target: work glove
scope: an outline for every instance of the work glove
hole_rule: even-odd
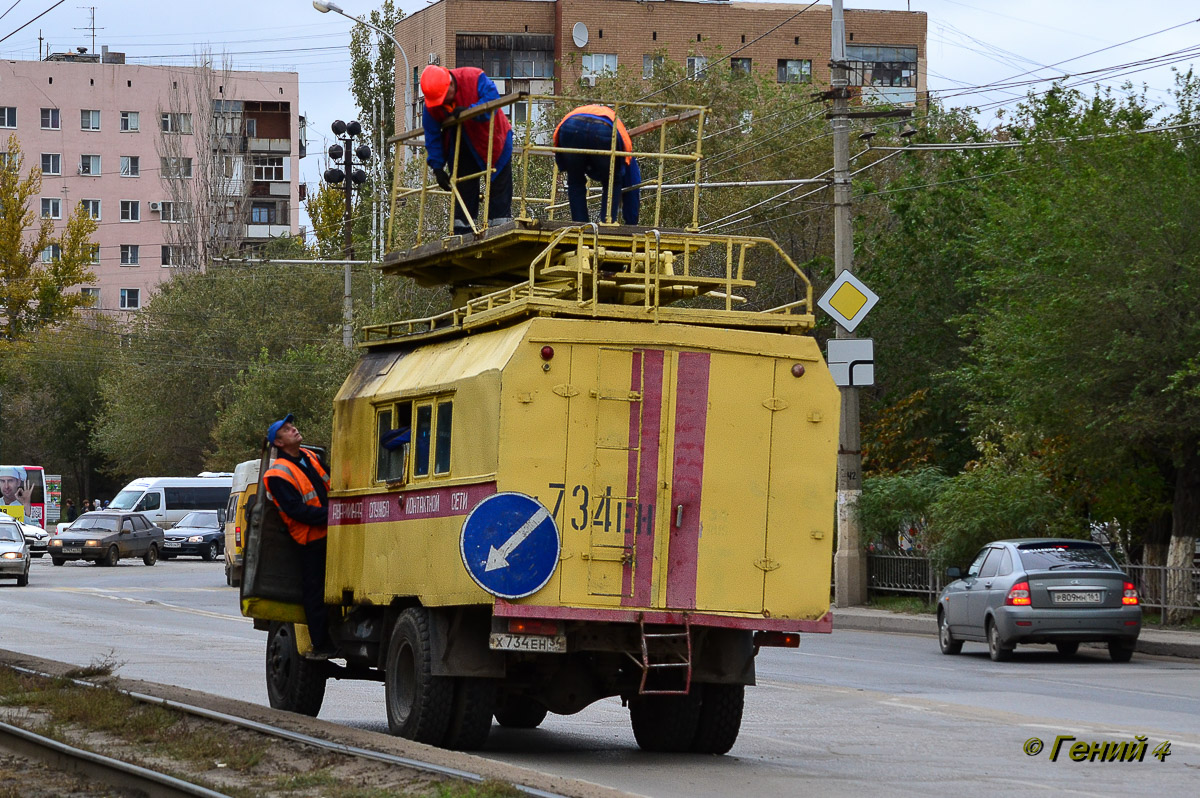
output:
[[[435,179],[439,187],[443,190],[450,191],[451,187],[450,177],[444,169],[439,168],[434,170]]]

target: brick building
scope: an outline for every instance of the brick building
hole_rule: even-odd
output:
[[[540,94],[579,94],[586,91],[590,76],[623,69],[648,78],[657,60],[664,56],[695,70],[705,66],[709,57],[733,56],[715,68],[751,71],[784,82],[829,83],[831,7],[819,4],[797,15],[807,3],[749,3],[720,0],[440,0],[400,20],[394,34],[409,57],[412,74],[404,76],[401,58],[397,60],[397,108],[403,108],[405,79],[411,81],[415,118],[419,126],[419,74],[426,64],[482,67],[504,92],[522,90]],[[845,19],[852,85],[861,86],[863,95],[895,104],[913,104],[926,90],[926,13],[846,9]]]
[[[99,223],[93,239],[99,246],[94,261],[95,282],[82,288],[104,310],[135,310],[145,304],[154,288],[178,267],[195,266],[225,246],[253,247],[279,235],[299,233],[298,159],[304,156],[303,120],[298,115],[298,77],[297,73],[234,71],[220,68],[132,65],[106,48],[100,54],[62,53],[31,61],[0,60],[0,150],[14,132],[20,142],[27,167],[42,166],[43,180],[39,211],[60,229],[80,202]],[[43,260],[55,257],[53,250],[42,253]]]

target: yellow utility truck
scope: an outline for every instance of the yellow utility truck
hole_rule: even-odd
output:
[[[726,753],[740,730],[745,686],[755,684],[755,655],[761,646],[798,646],[801,632],[828,632],[839,395],[813,336],[812,286],[779,247],[767,239],[576,223],[525,214],[514,221],[388,253],[382,271],[453,287],[458,307],[438,316],[365,329],[361,358],[335,399],[325,599],[339,656],[330,662],[308,658],[293,547],[265,501],[254,506],[244,561],[242,610],[267,632],[267,688],[272,706],[316,715],[329,677],[382,680],[391,732],[421,742],[466,750],[484,746],[491,724],[535,728],[549,712],[570,715],[603,698],[618,697],[628,706],[635,741],[646,750]],[[780,267],[798,288],[796,301],[764,310],[745,309],[740,292],[753,291],[749,263],[765,272]]]

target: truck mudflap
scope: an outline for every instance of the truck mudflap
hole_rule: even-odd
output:
[[[497,598],[493,608],[493,615],[505,618],[537,618],[602,622],[633,623],[643,622],[648,624],[706,626],[744,630],[813,633],[831,633],[833,628],[833,615],[830,611],[817,620],[736,616],[670,610],[660,611],[550,606],[513,603]]]

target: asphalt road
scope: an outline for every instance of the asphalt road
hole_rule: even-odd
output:
[[[611,699],[570,717],[552,716],[536,731],[495,728],[485,756],[659,798],[701,796],[886,795],[959,796],[965,791],[1070,795],[1193,794],[1200,765],[1200,662],[1137,655],[1129,665],[1112,664],[1101,649],[1064,661],[1049,648],[1021,648],[1009,663],[991,663],[982,646],[969,646],[961,657],[942,657],[932,637],[841,631],[829,636],[805,636],[800,651],[765,650],[758,659],[759,686],[748,690],[742,733],[730,756],[654,756],[637,750],[624,708]],[[173,684],[265,705],[262,669],[265,637],[238,614],[235,591],[224,586],[222,564],[175,560],[147,568],[138,561],[124,561],[112,570],[75,562],[54,569],[46,558],[35,561],[28,588],[0,581],[0,648],[83,665],[112,658],[122,676]],[[386,731],[380,684],[331,682],[321,718],[369,730]],[[1071,762],[1068,742],[1053,763],[1049,755],[1059,734],[1098,743],[1148,738],[1143,762]],[[1027,739],[1041,738],[1045,748],[1035,757],[1023,752]],[[1160,763],[1150,751],[1170,739],[1171,755]]]

